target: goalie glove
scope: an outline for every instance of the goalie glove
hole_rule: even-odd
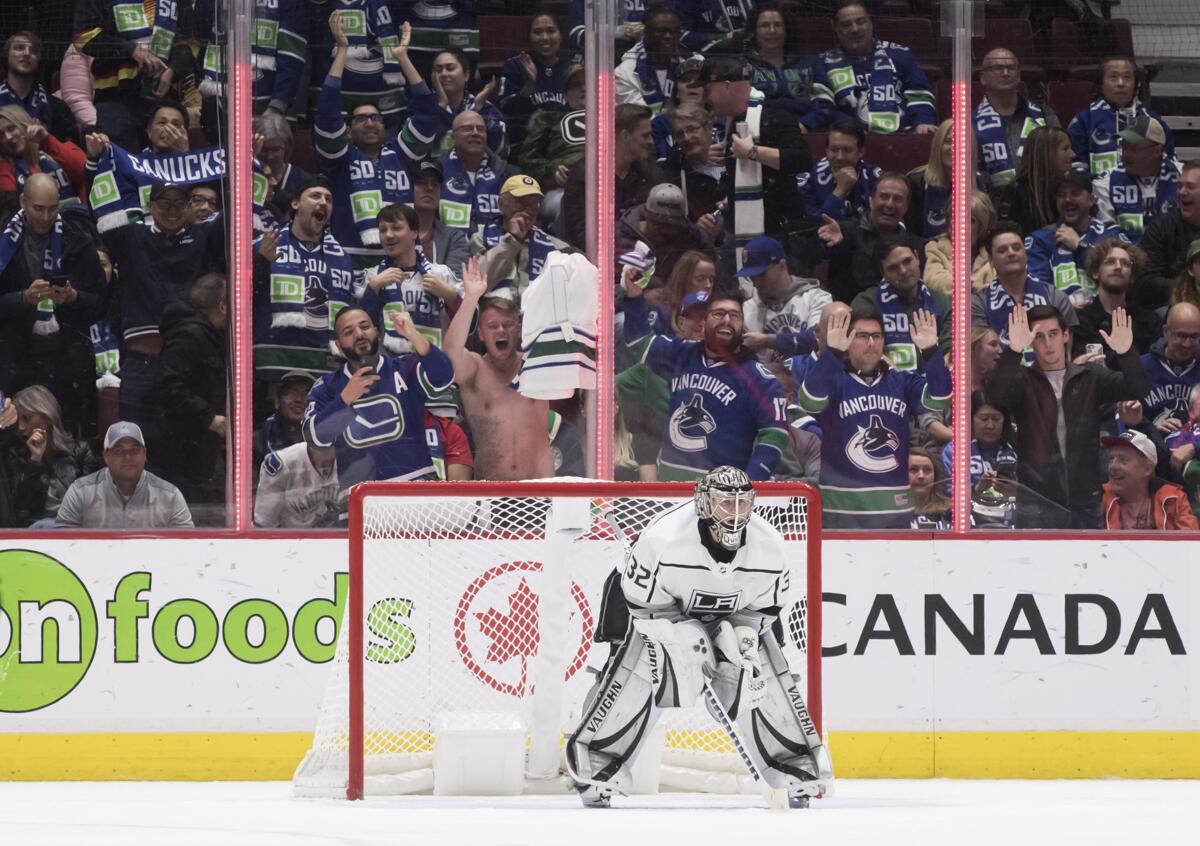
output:
[[[762,671],[758,634],[753,628],[742,626],[735,627],[727,621],[722,621],[718,624],[714,640],[718,663],[725,662],[740,671],[741,694],[740,698],[744,708],[754,708],[761,704],[767,693],[766,685],[767,681]]]

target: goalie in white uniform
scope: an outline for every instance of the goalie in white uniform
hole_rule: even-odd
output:
[[[567,767],[586,805],[607,805],[612,793],[628,793],[631,764],[663,708],[692,706],[703,691],[706,678],[731,719],[740,726],[746,752],[771,788],[785,790],[796,806],[807,803],[805,797],[818,794],[833,775],[827,755],[772,629],[783,607],[789,586],[785,544],[773,526],[752,511],[755,491],[744,471],[724,465],[710,471],[697,482],[694,501],[664,512],[645,528],[626,559],[619,583],[633,622],[586,700],[580,724],[567,743]]]

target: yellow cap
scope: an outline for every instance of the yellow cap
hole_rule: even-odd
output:
[[[534,196],[532,195],[542,196],[543,193],[538,182],[531,176],[519,174],[509,178],[502,184],[501,194],[510,194],[515,197]]]

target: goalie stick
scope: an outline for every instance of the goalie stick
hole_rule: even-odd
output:
[[[727,735],[762,795],[766,799],[769,808],[776,809],[791,807],[808,807],[808,796],[789,797],[787,790],[771,787],[748,752],[736,726],[711,685],[710,680],[705,678],[702,693],[708,710]],[[619,525],[615,515],[605,503],[596,501],[599,511],[621,545],[626,559],[632,554],[632,545],[628,536]]]

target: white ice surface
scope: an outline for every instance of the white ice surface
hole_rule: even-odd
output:
[[[838,781],[836,797],[817,802],[807,811],[768,811],[754,799],[706,799],[679,795],[619,800],[609,810],[583,809],[573,797],[372,799],[362,803],[293,799],[289,783],[0,783],[0,845],[13,846],[152,844],[159,846],[315,846],[393,844],[401,846],[549,846],[692,846],[699,844],[746,846],[861,844],[934,846],[1120,844],[1199,844],[1200,781],[915,781]]]

